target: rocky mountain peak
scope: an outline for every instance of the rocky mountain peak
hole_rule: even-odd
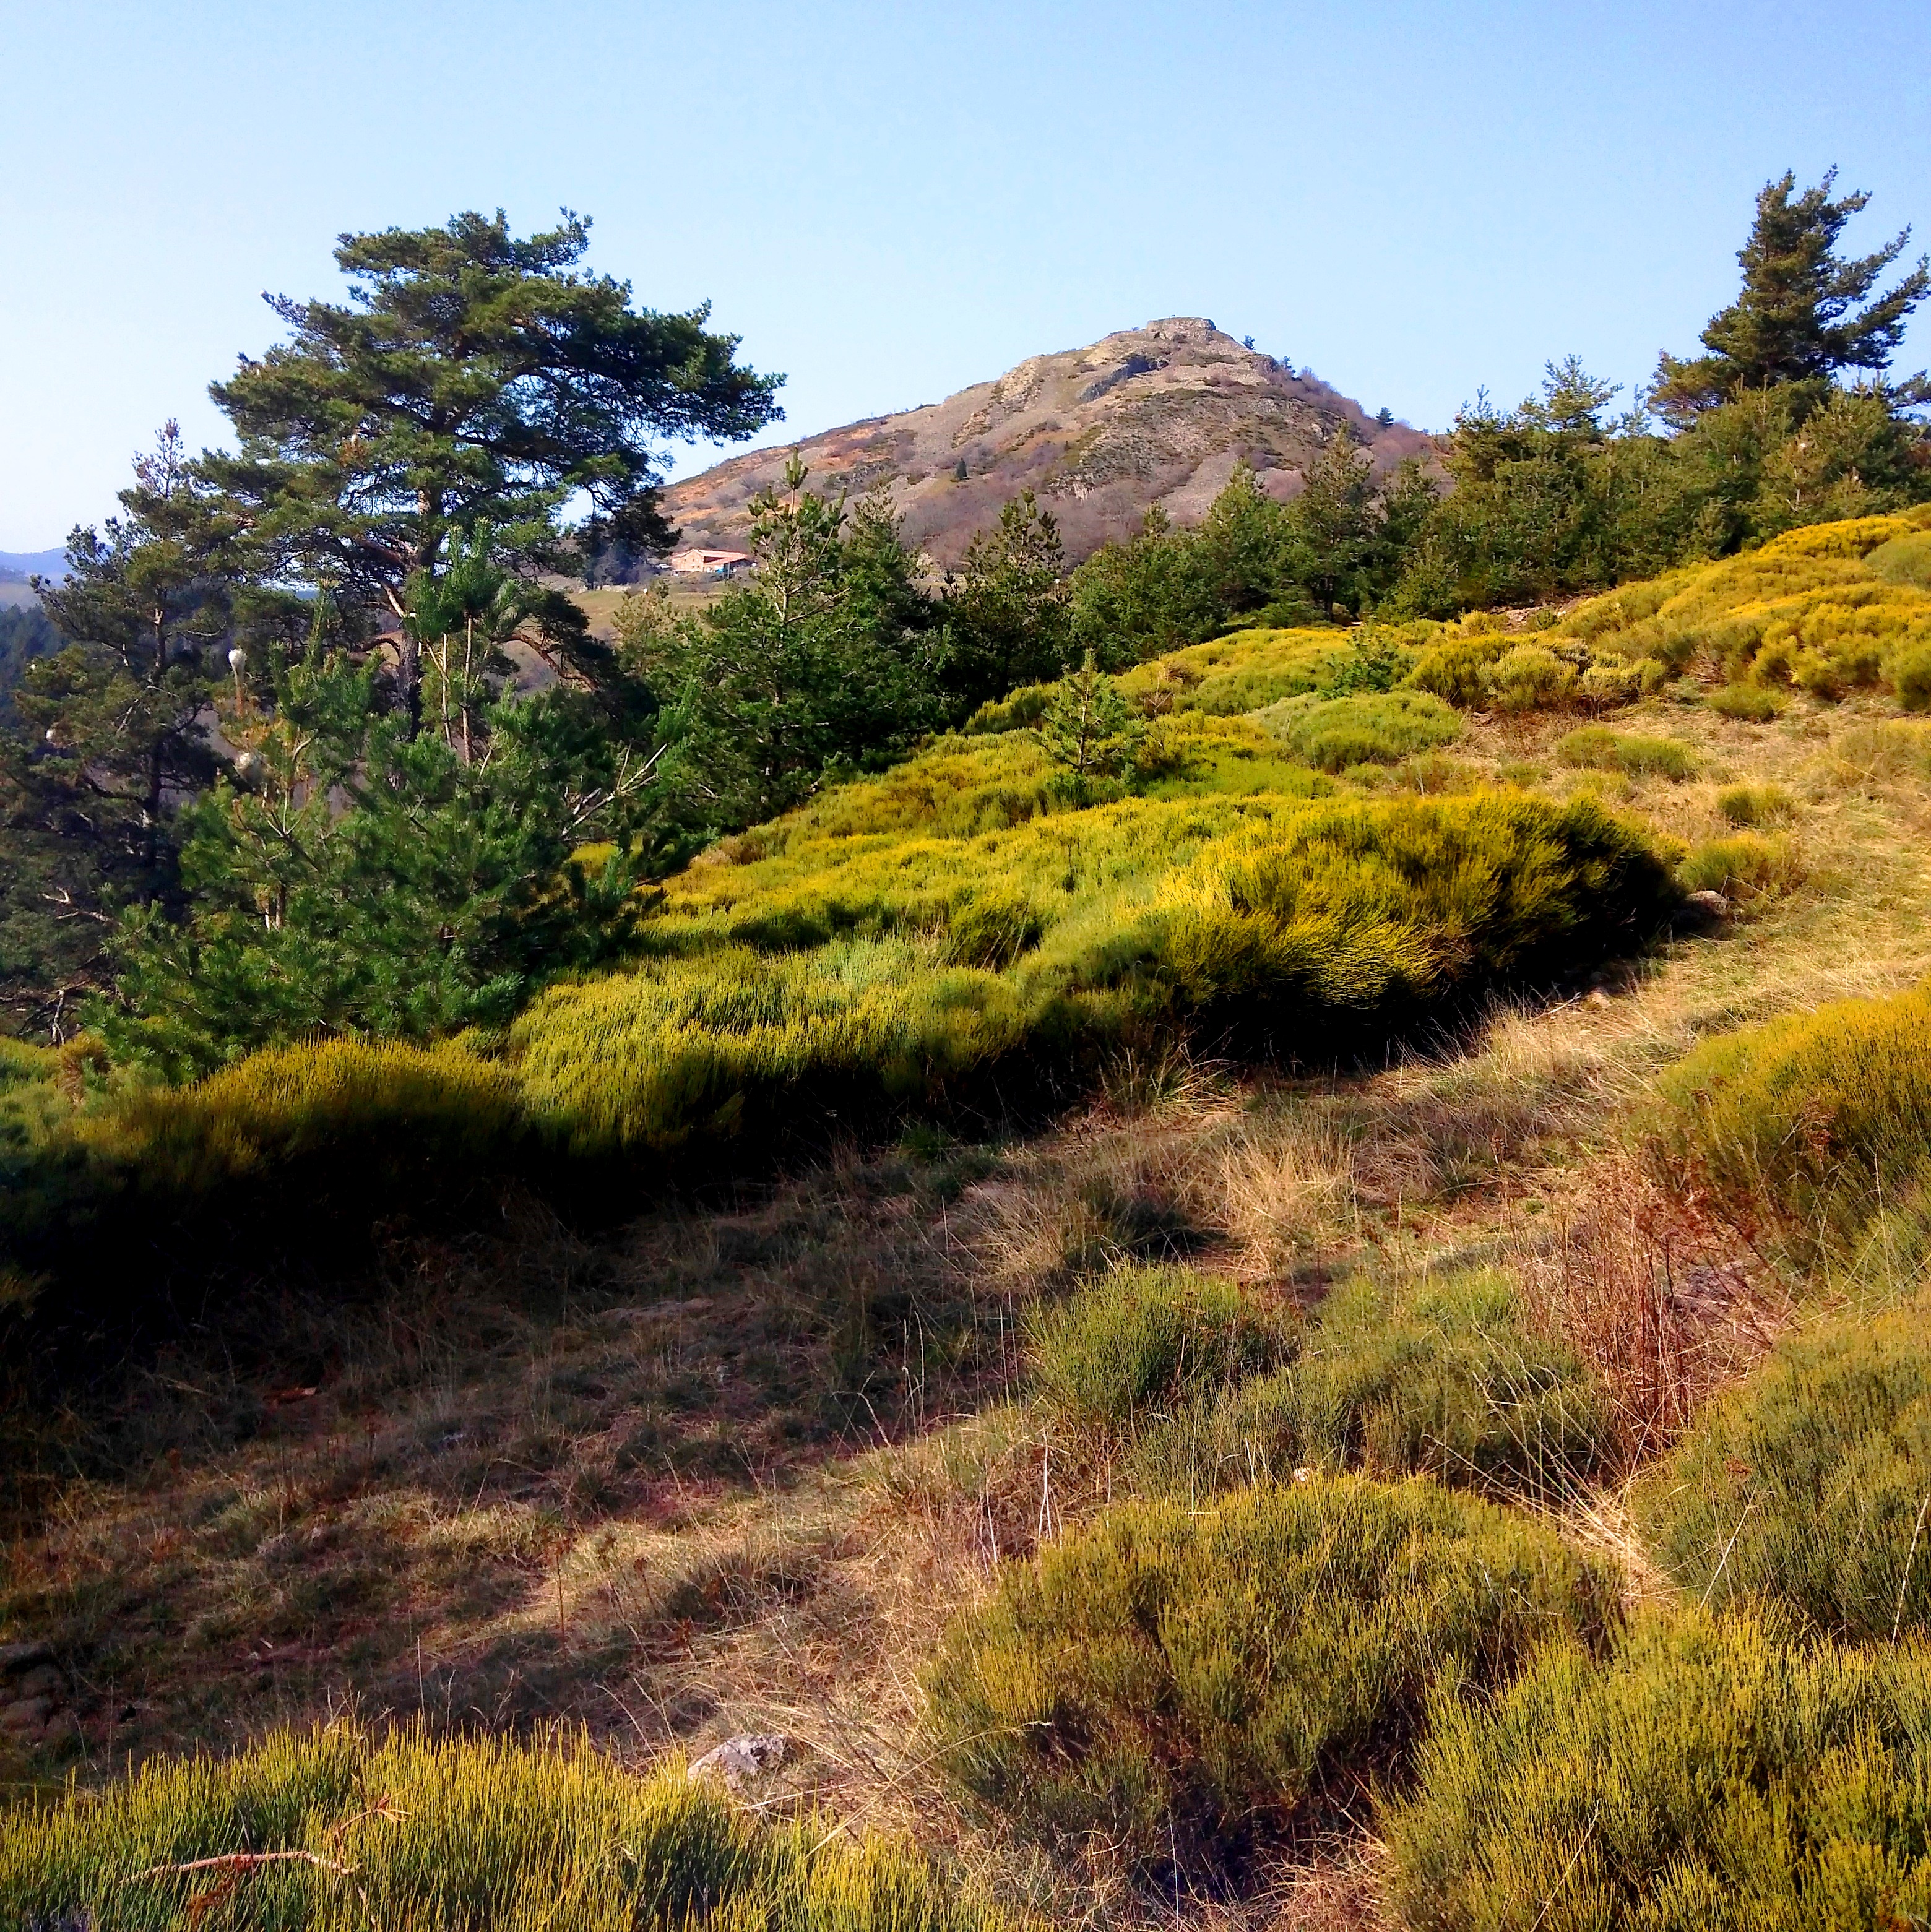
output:
[[[1002,375],[935,403],[732,458],[667,490],[665,507],[688,546],[740,547],[752,496],[779,479],[794,450],[809,466],[814,488],[839,488],[852,494],[888,488],[911,540],[943,566],[958,561],[973,531],[993,521],[1007,498],[1031,488],[1053,509],[1073,559],[1137,529],[1149,505],[1160,502],[1177,524],[1197,522],[1241,461],[1251,464],[1272,494],[1292,496],[1311,456],[1344,425],[1368,448],[1379,470],[1431,448],[1431,439],[1402,424],[1386,424],[1314,376],[1221,332],[1209,318],[1173,316],[1113,334],[1084,347],[1029,357]]]

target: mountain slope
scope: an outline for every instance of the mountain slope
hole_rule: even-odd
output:
[[[1073,559],[1132,532],[1149,502],[1161,502],[1177,523],[1197,521],[1242,459],[1251,463],[1274,494],[1292,495],[1311,455],[1344,424],[1371,449],[1380,470],[1432,447],[1429,437],[1401,424],[1383,424],[1317,378],[1244,345],[1202,318],[1158,320],[1081,349],[1032,357],[999,377],[932,404],[732,458],[667,490],[665,508],[687,544],[737,548],[747,527],[749,500],[779,478],[793,449],[809,465],[815,487],[836,485],[857,494],[889,481],[910,539],[944,566],[957,562],[972,531],[992,521],[1004,500],[1029,487],[1048,501]]]

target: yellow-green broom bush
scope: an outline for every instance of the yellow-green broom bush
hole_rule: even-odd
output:
[[[1926,1180],[1931,1180],[1931,988],[1922,987],[1887,998],[1842,1001],[1740,1030],[1707,1042],[1662,1076],[1652,1126],[1656,1153],[1677,1181],[1704,1190],[1739,1218],[1778,1231],[1797,1261],[1808,1266],[1828,1256],[1859,1261],[1867,1270],[1907,1270],[1926,1232]]]
[[[1436,696],[1458,707],[1469,708],[1480,705],[1487,696],[1488,671],[1509,646],[1506,637],[1494,632],[1463,634],[1451,632],[1422,651],[1404,681],[1408,687]]]
[[[1578,1645],[1557,1642],[1488,1706],[1439,1700],[1410,1796],[1383,1816],[1397,1910],[1417,1932],[1812,1932],[1823,1928],[1887,1932],[1931,1917],[1931,1654],[1915,1641],[1867,1649],[1792,1644],[1779,1629],[1748,1616],[1692,1612],[1677,1621],[1645,1620],[1606,1666]]]
[[[1670,573],[1648,584],[1625,587],[1578,608],[1550,638],[1554,645],[1573,638],[1603,656],[1632,662],[1653,658],[1677,672],[1698,662],[1727,681],[1786,688],[1793,686],[1831,700],[1852,688],[1890,682],[1906,704],[1927,701],[1905,697],[1899,678],[1906,667],[1931,654],[1931,593],[1903,572],[1872,561],[1900,540],[1907,544],[1931,528],[1931,512],[1922,506],[1895,516],[1860,518],[1791,531],[1743,555]]]
[[[1229,1281],[1176,1267],[1123,1267],[1088,1280],[1065,1299],[1038,1308],[1028,1323],[1028,1360],[1034,1383],[1056,1414],[1074,1428],[1108,1436],[1126,1430],[1153,1414],[1202,1399],[1279,1362],[1291,1349],[1296,1324],[1290,1312]]]
[[[1176,652],[1124,673],[1120,681],[1122,690],[1137,700],[1145,701],[1156,691],[1176,709],[1222,716],[1249,712],[1290,696],[1317,690],[1355,654],[1348,634],[1332,629],[1255,628],[1241,632]]]
[[[85,1928],[98,1932],[368,1932],[371,1926],[418,1932],[683,1932],[695,1924],[769,1932],[995,1932],[1014,1922],[944,1885],[909,1846],[872,1838],[854,1841],[815,1820],[767,1826],[676,1766],[639,1778],[580,1741],[431,1740],[410,1730],[381,1738],[340,1725],[307,1734],[280,1733],[235,1757],[153,1763],[98,1794],[76,1792],[50,1810],[0,1812],[0,1923],[23,1928]],[[166,1870],[209,1858],[227,1862],[187,1871]]]
[[[1874,1318],[1842,1322],[1785,1340],[1745,1383],[1712,1408],[1637,1493],[1636,1512],[1659,1559],[1693,1598],[1715,1604],[1758,1596],[1777,1600],[1819,1628],[1853,1639],[1888,1640],[1895,1631],[1931,1630],[1931,1311],[1921,1300]]]
[[[1560,806],[1515,793],[1308,804],[1274,799],[1134,799],[959,840],[808,842],[738,866],[693,868],[671,897],[653,939],[664,956],[646,969],[551,990],[515,1023],[506,1051],[531,1116],[581,1154],[675,1146],[755,1123],[815,1098],[843,1106],[926,1102],[1006,1064],[1077,1068],[1147,1028],[1211,1029],[1287,1058],[1325,1058],[1365,1034],[1407,1022],[1494,980],[1542,973],[1638,943],[1674,902],[1674,889],[1644,838],[1588,800]],[[946,963],[952,921],[992,900],[1039,938],[1002,969]]]
[[[1890,538],[1867,554],[1864,561],[1872,574],[1884,582],[1904,584],[1931,592],[1931,530],[1917,534]]]
[[[1433,750],[1455,742],[1461,734],[1461,721],[1450,705],[1426,692],[1408,690],[1320,699],[1287,698],[1257,713],[1257,719],[1283,742],[1293,757],[1318,770],[1334,773],[1362,764],[1393,764],[1413,753]]]
[[[1505,1682],[1536,1645],[1560,1632],[1598,1643],[1616,1616],[1608,1576],[1531,1520],[1420,1480],[1393,1487],[1346,1476],[1256,1487],[1200,1510],[1155,1502],[1122,1506],[1005,1573],[995,1596],[953,1624],[927,1678],[935,1748],[960,1787],[993,1812],[1051,1840],[1099,1834],[1144,1871],[1178,1855],[1182,1864],[1238,1863],[1255,1840],[1323,1808],[1359,1800],[1367,1780],[1399,1762],[1436,1690],[1486,1691]]]
[[[1143,1432],[1129,1460],[1135,1484],[1146,1492],[1188,1498],[1253,1480],[1257,1472],[1286,1479],[1299,1468],[1359,1469],[1386,1479],[1426,1472],[1452,1484],[1555,1507],[1574,1497],[1611,1457],[1613,1440],[1604,1396],[1568,1349],[1527,1328],[1506,1276],[1492,1270],[1399,1279],[1362,1274],[1332,1288],[1300,1330],[1293,1362],[1209,1401],[1181,1408]]]

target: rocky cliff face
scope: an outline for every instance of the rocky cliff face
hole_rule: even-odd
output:
[[[1369,448],[1379,471],[1430,449],[1430,438],[1402,424],[1383,425],[1326,385],[1242,344],[1203,318],[1171,318],[1116,334],[1086,348],[1031,358],[994,381],[975,386],[938,404],[851,424],[791,444],[733,458],[668,490],[664,507],[688,544],[737,548],[746,530],[749,499],[779,478],[793,448],[810,466],[813,488],[840,488],[854,495],[889,482],[910,540],[943,567],[957,562],[973,530],[993,520],[1005,500],[1030,487],[1053,509],[1073,560],[1137,528],[1148,504],[1160,502],[1177,524],[1197,522],[1241,460],[1251,464],[1272,494],[1292,496],[1310,458],[1344,424]]]

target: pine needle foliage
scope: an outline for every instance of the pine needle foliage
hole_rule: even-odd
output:
[[[1154,1502],[1122,1506],[1005,1574],[996,1595],[953,1624],[927,1679],[936,1742],[951,1775],[987,1810],[1052,1841],[1101,1833],[1144,1872],[1168,1864],[1234,1867],[1261,1840],[1401,1760],[1434,1692],[1492,1688],[1506,1681],[1537,1643],[1560,1632],[1599,1642],[1614,1619],[1614,1592],[1605,1574],[1532,1522],[1422,1480],[1392,1487],[1347,1476],[1249,1490],[1200,1511]]]
[[[1931,1653],[1915,1641],[1867,1649],[1792,1644],[1788,1631],[1748,1616],[1693,1613],[1641,1622],[1606,1669],[1578,1645],[1555,1643],[1488,1708],[1439,1698],[1411,1796],[1383,1815],[1396,1908],[1418,1932],[1797,1932],[1800,1928],[1888,1928],[1922,1922],[1931,1898]]]
[[[309,1733],[278,1732],[236,1757],[152,1762],[103,1796],[76,1793],[50,1809],[0,1814],[0,1920],[15,1927],[89,1926],[95,1932],[155,1932],[188,1924],[207,1932],[360,1932],[373,1924],[424,1932],[530,1932],[566,1924],[575,1932],[680,1932],[695,1924],[764,1932],[996,1932],[1014,1922],[945,1886],[910,1847],[873,1837],[854,1841],[811,1817],[775,1827],[757,1822],[713,1786],[691,1781],[675,1765],[646,1778],[632,1774],[578,1738],[432,1740],[415,1730],[377,1736],[340,1724]]]

